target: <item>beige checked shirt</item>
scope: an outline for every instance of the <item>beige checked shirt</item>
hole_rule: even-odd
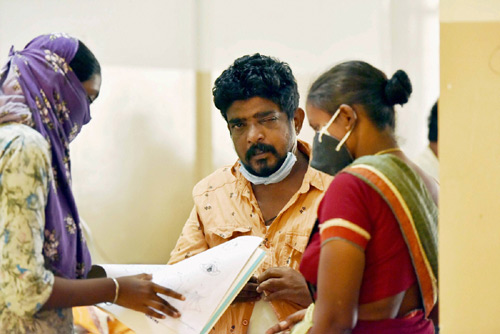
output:
[[[318,205],[333,177],[309,167],[306,172],[301,187],[285,206],[267,229],[250,183],[239,172],[239,162],[231,166],[223,167],[199,182],[193,189],[194,206],[168,262],[172,264],[239,236],[250,235],[262,237],[264,241],[261,246],[267,253],[265,261],[257,271],[256,276],[271,267],[288,266],[297,270],[316,218]],[[215,326],[212,333],[223,333],[246,334],[254,303],[238,303],[230,306]],[[295,304],[283,301],[272,301],[272,307],[280,321],[301,308]],[[298,146],[300,151],[310,157],[310,148],[306,143],[299,141]]]

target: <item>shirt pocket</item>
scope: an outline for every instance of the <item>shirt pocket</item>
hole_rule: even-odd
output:
[[[299,264],[308,242],[310,236],[295,233],[293,232],[288,232],[285,236],[285,243],[280,253],[280,261],[279,265],[283,266],[283,265],[291,267],[298,270]]]
[[[213,247],[223,243],[240,236],[251,235],[252,229],[251,227],[233,226],[219,226],[206,229],[206,237],[210,247]]]

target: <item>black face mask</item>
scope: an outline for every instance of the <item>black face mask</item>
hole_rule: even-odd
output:
[[[338,151],[336,149],[340,142],[339,140],[327,134],[323,134],[320,142],[320,133],[316,132],[313,143],[312,152],[312,157],[310,163],[311,167],[331,175],[334,175],[354,161],[353,157],[347,149],[345,145],[342,145]]]

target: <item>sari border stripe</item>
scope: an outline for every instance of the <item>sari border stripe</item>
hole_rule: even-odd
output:
[[[358,226],[350,222],[344,221],[345,222],[349,223],[349,224],[331,225],[324,228],[320,230],[320,237],[322,246],[327,240],[337,239],[339,238],[347,240],[355,244],[360,247],[364,250],[368,244],[369,238],[361,234],[357,231],[349,227],[350,223],[364,232],[369,235],[366,231],[362,229]],[[337,219],[342,223],[343,219]],[[336,220],[335,218],[331,220]],[[322,225],[326,223],[321,224]]]
[[[335,218],[326,221],[319,225],[320,233],[321,234],[326,229],[334,226],[343,227],[351,230],[359,234],[366,239],[369,240],[371,239],[371,235],[364,229],[358,225],[344,219],[340,218]]]

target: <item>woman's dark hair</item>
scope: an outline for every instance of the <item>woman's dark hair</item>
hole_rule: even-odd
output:
[[[436,101],[431,110],[428,121],[428,140],[431,142],[437,142],[438,140],[438,101]]]
[[[299,102],[299,95],[296,81],[288,64],[271,57],[261,55],[257,53],[253,55],[246,55],[235,60],[233,64],[220,75],[216,80],[212,91],[215,105],[221,112],[222,116],[227,120],[227,111],[233,102],[239,100],[246,100],[253,97],[261,97],[270,100],[279,106],[282,112],[286,113],[289,119],[293,118]]]
[[[407,75],[404,71],[398,70],[389,81],[384,73],[367,63],[360,61],[348,61],[335,66],[331,69],[323,74],[312,84],[307,98],[307,102],[318,108],[333,114],[341,104],[347,104],[349,105],[358,104],[362,105],[367,112],[368,116],[377,127],[382,130],[388,126],[393,130],[395,127],[395,118],[394,105],[398,104],[402,105],[407,102],[412,92],[412,85]]]
[[[101,75],[101,68],[99,63],[94,55],[83,42],[79,41],[78,49],[75,55],[69,64],[73,71],[80,81],[80,82],[84,82],[90,79],[94,75]]]

